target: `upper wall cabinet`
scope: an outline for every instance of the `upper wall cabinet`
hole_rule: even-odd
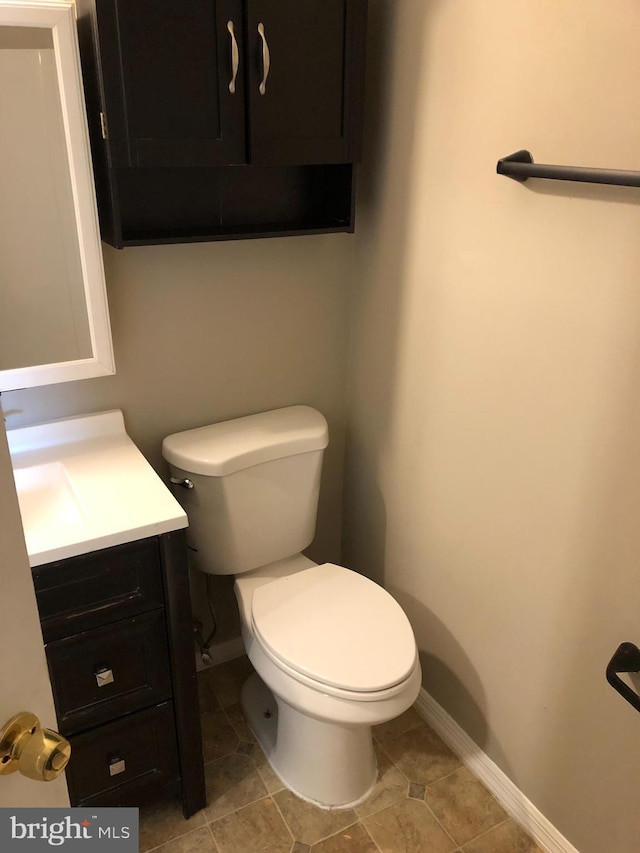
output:
[[[355,168],[361,145],[366,0],[171,0],[78,0],[80,42],[103,237],[117,247],[139,244],[353,230]]]

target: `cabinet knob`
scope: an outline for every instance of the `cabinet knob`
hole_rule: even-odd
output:
[[[105,666],[97,668],[94,673],[96,681],[98,687],[103,687],[114,682],[115,681],[113,673],[111,669]]]
[[[30,712],[21,712],[7,721],[0,731],[0,775],[7,775],[17,771],[27,777],[37,781],[51,781],[57,778],[64,770],[70,758],[71,746],[65,738],[55,731],[42,727],[37,717]]]
[[[261,21],[256,28],[261,38],[262,42],[263,78],[259,86],[259,93],[264,96],[266,92],[266,84],[270,69],[270,53],[266,37],[264,24]]]
[[[118,775],[126,771],[126,763],[124,759],[119,755],[114,755],[108,758],[108,763],[110,776]]]

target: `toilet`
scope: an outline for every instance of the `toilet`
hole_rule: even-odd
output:
[[[409,621],[397,602],[379,585],[347,568],[330,563],[318,565],[302,554],[314,538],[323,452],[328,443],[328,427],[323,415],[309,406],[293,406],[177,433],[164,439],[162,453],[169,464],[175,491],[189,518],[187,538],[192,565],[205,573],[234,576],[244,646],[255,671],[242,688],[241,702],[245,716],[274,771],[292,792],[322,808],[349,808],[365,800],[376,783],[377,770],[371,728],[404,712],[417,698],[422,678],[415,640]]]

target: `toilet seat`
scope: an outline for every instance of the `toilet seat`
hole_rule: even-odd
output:
[[[398,604],[382,587],[353,571],[330,563],[326,563],[276,580],[255,589],[252,599],[251,618],[254,635],[270,658],[304,682],[331,693],[359,694],[364,699],[403,684],[415,669],[417,658],[414,635],[406,616]]]

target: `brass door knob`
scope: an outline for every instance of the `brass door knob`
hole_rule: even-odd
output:
[[[7,721],[0,731],[0,775],[6,775],[18,771],[29,778],[39,781],[51,781],[57,778],[64,770],[70,758],[71,746],[65,738],[51,729],[43,728],[35,715],[28,712],[21,712]]]

